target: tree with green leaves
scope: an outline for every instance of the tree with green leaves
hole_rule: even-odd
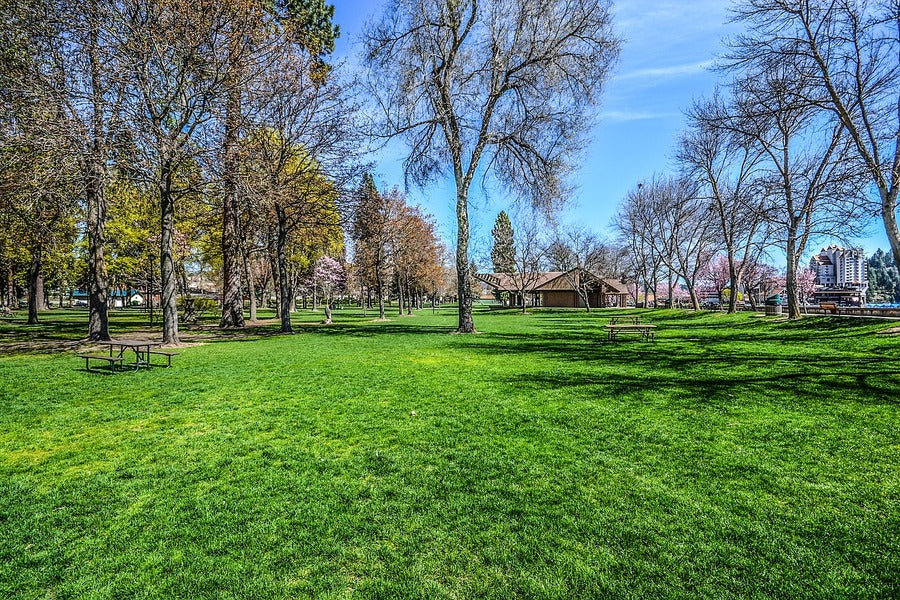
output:
[[[3,18],[0,33],[5,74],[5,90],[14,92],[18,100],[38,103],[54,111],[53,123],[46,122],[59,133],[58,144],[69,152],[76,162],[80,176],[79,191],[85,206],[85,230],[88,254],[88,278],[89,306],[88,337],[95,340],[109,340],[107,311],[109,287],[105,254],[107,209],[105,191],[108,180],[108,168],[114,157],[114,149],[121,132],[118,110],[124,78],[120,77],[118,55],[120,49],[115,34],[121,5],[99,0],[31,0],[27,2],[4,2],[2,8]]]
[[[226,39],[230,47],[224,90],[222,200],[222,263],[223,289],[221,327],[243,327],[244,321],[241,273],[245,255],[241,246],[240,223],[241,208],[240,187],[238,180],[241,130],[246,128],[248,119],[244,112],[247,94],[265,95],[268,88],[262,84],[273,63],[285,56],[279,49],[302,54],[311,59],[302,64],[309,69],[308,83],[315,86],[323,82],[331,70],[322,58],[334,51],[334,40],[339,36],[339,28],[332,23],[334,8],[321,0],[282,0],[278,1],[243,0],[227,3],[229,24]]]

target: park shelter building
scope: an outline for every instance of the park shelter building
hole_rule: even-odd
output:
[[[555,271],[513,275],[502,273],[492,273],[476,274],[476,278],[497,292],[508,294],[510,298],[517,298],[521,284],[525,282],[526,303],[535,306],[570,308],[585,308],[584,302],[576,287],[583,285],[587,291],[588,301],[592,308],[615,307],[626,307],[628,292],[623,285],[611,278],[601,277],[582,269],[574,269],[569,271]],[[521,299],[516,299],[515,304],[521,306]]]

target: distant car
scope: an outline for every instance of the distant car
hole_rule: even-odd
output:
[[[84,307],[89,306],[87,302],[83,300],[76,300],[72,303],[74,307]]]
[[[28,302],[25,300],[19,300],[18,303],[19,308],[27,308],[28,306]]]

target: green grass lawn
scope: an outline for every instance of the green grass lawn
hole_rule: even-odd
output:
[[[897,323],[824,317],[788,322],[747,315],[642,311],[659,329],[654,343],[604,341],[603,325],[613,312],[538,311],[525,316],[509,310],[475,314],[480,335],[452,335],[456,313],[448,310],[377,322],[355,311],[335,311],[335,326],[315,326],[322,314],[301,313],[297,335],[209,336],[206,343],[184,347],[171,368],[106,375],[85,372],[73,351],[37,351],[20,344],[0,359],[0,598],[491,598],[676,597],[883,598],[900,596],[900,336],[877,333]],[[87,313],[56,311],[37,327],[0,321],[0,343],[83,336]],[[136,313],[113,313],[113,335],[124,335],[144,326]]]

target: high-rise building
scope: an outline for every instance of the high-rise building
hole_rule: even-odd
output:
[[[865,256],[861,248],[844,248],[832,245],[823,249],[811,259],[810,266],[816,273],[816,284],[823,288],[855,290],[861,293],[863,298],[868,287]]]

